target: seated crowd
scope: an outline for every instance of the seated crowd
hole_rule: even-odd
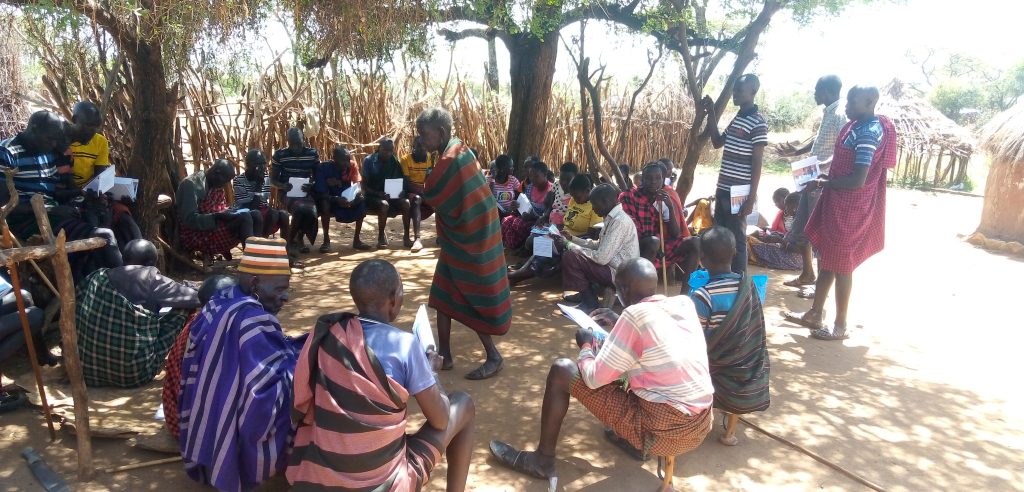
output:
[[[139,237],[126,203],[99,202],[110,210],[111,220],[89,220],[80,185],[108,163],[94,105],[80,103],[70,126],[46,111],[34,114],[24,132],[0,144],[0,166],[11,168],[22,201],[8,219],[23,239],[36,232],[27,199],[42,194],[55,227],[77,237],[104,237],[109,246],[83,258],[76,297],[79,350],[87,385],[133,388],[148,383],[163,369],[163,407],[167,429],[177,441],[189,477],[220,490],[251,490],[279,473],[297,490],[420,490],[443,455],[447,457],[447,490],[464,491],[471,461],[476,408],[468,393],[446,391],[435,373],[451,359],[445,335],[440,352],[394,324],[403,309],[405,289],[394,265],[379,258],[360,262],[347,281],[356,312],[321,315],[310,333],[288,337],[276,316],[289,300],[293,259],[311,248],[322,228],[321,253],[330,251],[330,222],[354,223],[353,250],[370,250],[360,237],[366,213],[377,213],[377,248],[388,248],[386,221],[401,214],[406,249],[421,250],[420,222],[435,212],[423,201],[425,182],[435,160],[418,137],[407,155],[396,157],[395,142],[385,137],[357,168],[352,151],[339,144],[324,163],[297,128],[288,129],[286,147],[273,152],[270,162],[260,149],[247,152],[241,174],[224,158],[182,180],[174,197],[182,247],[209,258],[243,250],[234,276],[210,276],[199,289],[174,281],[158,271],[156,245]],[[726,414],[727,427],[719,442],[735,446],[738,415],[769,408],[769,365],[762,305],[748,273],[734,268],[742,247],[731,230],[716,225],[692,236],[678,195],[671,189],[672,161],[652,161],[622,190],[608,182],[597,184],[574,163],[561,164],[557,179],[540,157],[526,159],[527,180],[516,179],[512,157],[498,155],[484,180],[475,150],[467,159],[489,206],[498,208],[502,243],[527,260],[506,272],[511,285],[533,278],[561,277],[564,300],[589,313],[608,333],[577,330],[577,360],[557,359],[550,367],[544,392],[537,449],[528,452],[494,439],[488,447],[499,464],[539,479],[556,477],[556,446],[571,397],[578,400],[606,427],[605,438],[638,459],[678,455],[695,449],[712,430],[712,407]],[[685,279],[701,265],[708,271],[708,284],[672,297],[658,294],[659,275],[679,270]],[[15,342],[9,308],[0,320],[0,350]],[[408,434],[410,397],[422,413],[423,426]],[[778,227],[785,227],[796,199],[782,195]],[[773,229],[751,241],[769,245],[786,230]],[[32,308],[33,329],[42,323],[40,310]],[[439,205],[438,217],[451,216]]]

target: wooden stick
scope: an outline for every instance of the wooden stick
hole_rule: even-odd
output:
[[[57,298],[60,298],[59,292],[39,266],[35,260],[28,260],[30,264],[40,278],[40,279]],[[12,236],[11,238],[15,247],[21,248],[22,246],[17,238]]]
[[[42,260],[53,256],[57,253],[55,245],[41,245],[39,246],[33,246],[1,250],[0,253],[0,263],[19,262],[31,260]],[[103,238],[87,238],[87,239],[72,241],[63,246],[67,253],[79,252],[101,248],[107,245],[107,240]]]
[[[810,450],[766,430],[753,423],[741,416],[739,420],[753,429],[802,453],[857,482],[877,492],[888,492],[884,488],[839,465],[832,462]]]
[[[180,462],[183,460],[180,456],[175,456],[177,457],[166,458],[120,466],[117,467],[113,467],[103,470],[107,473],[117,473],[147,467]]]
[[[40,194],[36,194],[31,198],[30,202],[38,225],[40,236],[46,244],[53,244],[54,239],[51,226],[45,207],[43,196]]]
[[[56,441],[56,431],[53,423],[46,393],[34,341],[32,336],[30,323],[27,316],[25,302],[22,294],[20,278],[15,262],[8,262],[7,266],[10,274],[12,287],[14,291],[19,316],[23,330],[25,342],[43,409],[43,413],[49,429],[51,441]],[[4,222],[3,231],[3,242],[6,246],[11,244],[11,233]]]
[[[670,296],[668,286],[667,263],[667,253],[665,249],[665,244],[666,242],[664,230],[664,223],[661,210],[657,210],[659,215],[658,219],[660,231],[660,248],[662,255],[662,264],[663,282],[666,296]],[[667,208],[668,206],[665,202],[658,200],[660,201],[655,203],[662,203],[662,206]]]
[[[59,325],[63,342],[63,362],[71,384],[77,431],[76,439],[78,452],[78,474],[81,481],[90,481],[94,476],[91,442],[89,431],[90,424],[89,417],[88,398],[78,351],[75,323],[75,293],[70,266],[67,256],[66,237],[64,231],[60,231],[54,247],[56,252],[52,259],[61,296],[61,314]],[[106,240],[100,239],[102,245],[106,244]]]
[[[199,273],[205,275],[210,272],[205,269],[195,264],[195,262],[177,252],[161,237],[156,237],[158,244],[175,259],[184,265],[190,267]]]

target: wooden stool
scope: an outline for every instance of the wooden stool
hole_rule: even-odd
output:
[[[662,483],[657,492],[669,492],[674,490],[673,485],[673,476],[674,472],[675,456],[662,457],[658,456],[658,477],[662,479]],[[663,465],[663,459],[664,461],[664,468]]]

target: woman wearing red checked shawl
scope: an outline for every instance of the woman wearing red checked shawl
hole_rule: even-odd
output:
[[[817,280],[813,307],[805,313],[786,313],[785,318],[814,330],[811,336],[825,340],[841,340],[847,338],[847,313],[852,287],[852,273],[860,264],[884,248],[885,210],[887,170],[896,166],[898,137],[895,128],[888,118],[873,114],[879,95],[878,88],[857,86],[849,90],[846,111],[850,120],[839,133],[830,173],[808,184],[822,189],[821,197],[808,221],[805,232],[818,254],[821,273]],[[835,324],[831,329],[823,324],[825,316],[824,305],[834,280],[836,287],[836,303]]]

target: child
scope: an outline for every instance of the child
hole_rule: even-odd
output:
[[[516,177],[511,174],[513,165],[512,160],[508,155],[502,154],[497,157],[494,162],[494,167],[492,176],[488,178],[488,185],[497,202],[500,218],[508,217],[515,206],[514,202],[516,198],[517,191],[520,187],[520,182]]]
[[[569,185],[569,193],[571,197],[568,203],[568,210],[563,220],[564,230],[576,237],[586,237],[591,235],[594,227],[604,219],[596,214],[590,201],[590,193],[593,186],[589,176],[582,174],[576,176]]]
[[[735,235],[724,227],[714,226],[701,235],[702,262],[709,272],[709,283],[690,294],[703,327],[707,346],[709,367],[714,391],[714,406],[724,411],[728,417],[725,434],[718,440],[724,445],[733,446],[738,443],[735,433],[738,415],[767,409],[770,405],[769,384],[770,361],[767,350],[765,324],[761,302],[755,287],[747,274],[740,275],[732,272],[731,264],[736,253]]]
[[[802,255],[798,252],[788,251],[782,247],[786,233],[792,225],[799,205],[800,193],[792,193],[785,197],[781,208],[771,228],[765,231],[756,233],[748,237],[749,256],[751,263],[773,269],[788,270],[800,270],[803,264]]]

